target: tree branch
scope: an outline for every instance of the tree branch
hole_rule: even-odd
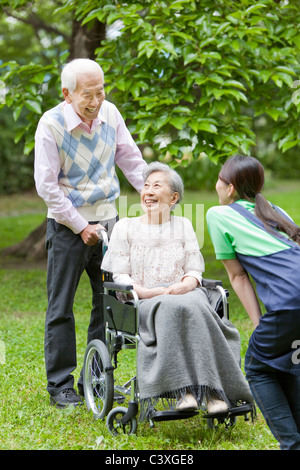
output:
[[[69,42],[70,40],[70,36],[59,30],[51,25],[48,24],[41,18],[33,12],[29,13],[28,17],[23,17],[18,15],[7,8],[3,6],[3,12],[8,16],[10,16],[15,19],[21,22],[30,26],[36,31],[42,30],[48,33],[62,36],[63,37]]]

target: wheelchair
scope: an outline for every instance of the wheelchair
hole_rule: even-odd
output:
[[[91,411],[95,419],[106,420],[106,424],[110,433],[115,436],[122,434],[135,434],[137,430],[139,407],[139,393],[137,377],[135,375],[122,385],[116,383],[114,375],[118,365],[118,354],[122,349],[135,349],[135,364],[137,360],[137,351],[139,339],[139,298],[131,285],[119,285],[113,282],[109,273],[102,272],[104,287],[103,299],[105,328],[105,342],[96,339],[91,341],[86,348],[83,366],[83,381],[84,393],[87,409]],[[244,403],[226,412],[212,418],[204,413],[208,427],[214,428],[223,423],[227,429],[235,424],[237,416],[244,416],[245,421],[255,414],[253,410],[253,405]],[[205,411],[205,404],[197,410],[162,410],[152,409],[148,415],[148,420],[151,428],[155,426],[155,422],[187,419],[198,415],[201,409]],[[203,287],[217,291],[220,299],[215,310],[220,317],[229,318],[229,305],[228,300],[229,292],[223,288],[221,281],[215,280],[203,279]],[[124,302],[118,300],[117,293],[128,294],[131,300]],[[101,233],[103,240],[103,253],[107,250],[108,242],[106,233]],[[128,398],[127,406],[120,405]]]

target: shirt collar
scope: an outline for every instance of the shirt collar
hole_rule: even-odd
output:
[[[69,132],[80,126],[83,129],[89,131],[87,132],[92,132],[95,128],[101,124],[101,123],[106,121],[105,117],[102,114],[100,109],[98,116],[94,119],[92,123],[92,127],[90,128],[85,124],[75,111],[72,105],[68,103],[65,100],[64,105],[64,110],[67,128],[68,132]]]

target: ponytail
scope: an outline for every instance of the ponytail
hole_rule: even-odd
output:
[[[275,229],[283,232],[287,234],[289,238],[298,244],[300,244],[300,228],[291,220],[277,212],[275,208],[265,199],[263,195],[259,192],[256,196],[255,201],[255,214],[264,224],[267,230],[271,232],[275,230]]]
[[[235,155],[227,160],[220,171],[219,178],[228,184],[233,185],[240,199],[245,199],[255,203],[255,214],[264,224],[267,230],[271,232],[275,230],[281,231],[287,234],[290,239],[300,245],[300,228],[294,222],[277,211],[264,197],[261,193],[264,183],[264,170],[262,165],[256,158],[249,156],[245,156]]]

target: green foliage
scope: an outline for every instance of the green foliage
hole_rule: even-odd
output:
[[[0,194],[11,194],[22,191],[32,187],[32,158],[23,155],[23,145],[20,141],[18,144],[14,144],[14,139],[16,130],[12,126],[13,119],[11,110],[6,110],[6,112],[0,114],[0,126],[3,131],[0,137],[0,165],[1,169],[0,176]]]
[[[298,87],[300,37],[298,28],[300,17],[300,6],[294,2],[254,1],[244,0],[240,2],[216,0],[209,2],[205,0],[191,1],[184,0],[153,2],[149,0],[128,3],[90,0],[76,2],[78,18],[85,23],[97,19],[110,25],[119,20],[121,25],[116,39],[108,39],[98,52],[98,58],[106,73],[107,89],[129,122],[132,133],[137,134],[140,144],[149,143],[163,156],[167,151],[179,163],[186,152],[192,151],[195,159],[205,154],[214,162],[221,161],[237,151],[248,154],[257,141],[252,124],[256,117],[266,114],[272,118],[272,132],[274,141],[282,152],[300,144],[298,117],[300,106],[293,87]]]
[[[60,99],[59,73],[62,65],[67,58],[65,35],[73,16],[85,26],[97,21],[105,22],[116,32],[115,36],[109,35],[96,53],[105,73],[108,98],[119,107],[137,143],[142,146],[151,145],[157,158],[167,157],[169,162],[187,168],[193,160],[202,165],[203,157],[207,156],[214,163],[221,163],[229,156],[238,152],[245,154],[255,153],[257,142],[257,122],[262,116],[267,117],[268,133],[281,160],[283,153],[299,148],[300,72],[300,36],[299,32],[300,6],[298,2],[277,2],[273,0],[252,1],[194,0],[121,2],[109,0],[70,0],[66,2],[48,1],[35,3],[33,14],[42,12],[44,23],[49,22],[49,10],[58,21],[62,32],[59,41],[51,41],[37,51],[35,42],[31,52],[32,62],[18,56],[16,61],[11,60],[11,51],[5,63],[0,63],[0,110],[11,107],[14,119],[19,125],[15,134],[15,142],[25,142],[25,155],[31,154],[34,144],[34,133],[42,112],[56,104]],[[8,6],[21,17],[21,8],[29,8],[33,3],[23,0],[16,0],[12,3],[0,0],[0,12],[5,13]],[[9,33],[10,25],[4,26]]]
[[[43,112],[57,104],[57,99],[60,87],[58,85],[59,71],[56,64],[45,66],[32,63],[21,66],[12,60],[11,62],[3,63],[0,67],[3,71],[2,79],[6,87],[6,93],[2,103],[0,106],[0,110],[6,106],[12,108],[14,121],[18,121],[22,114],[24,121],[15,134],[14,140],[17,144],[22,138],[25,142],[24,147],[24,154],[27,155],[33,150],[34,144],[34,134],[39,120]]]
[[[15,60],[21,65],[25,65],[32,61],[45,65],[54,58],[59,62],[59,57],[62,51],[68,49],[68,43],[70,32],[70,25],[71,15],[64,15],[62,19],[54,13],[55,8],[61,3],[60,0],[35,0],[34,2],[27,0],[0,0],[0,27],[1,31],[0,40],[0,62]]]
[[[0,0],[0,109],[1,115],[0,120],[1,128],[5,130],[0,136],[0,162],[2,170],[0,176],[0,192],[9,194],[25,190],[33,186],[33,157],[34,135],[38,121],[43,111],[57,103],[60,90],[57,83],[61,60],[66,60],[62,52],[68,49],[68,37],[71,15],[64,15],[63,22],[59,16],[58,27],[56,22],[57,16],[52,12],[60,2],[56,0],[38,0],[34,2],[19,0],[10,1]]]

